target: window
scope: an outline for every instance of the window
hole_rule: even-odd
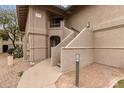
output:
[[[60,27],[61,25],[61,20],[64,20],[61,18],[54,18],[50,20],[50,27]]]
[[[2,38],[4,41],[8,41],[9,37],[7,34],[3,34],[2,37]]]

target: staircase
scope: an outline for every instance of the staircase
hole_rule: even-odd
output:
[[[61,67],[60,64],[61,50],[62,47],[67,47],[65,46],[69,44],[69,42],[71,42],[80,32],[75,29],[72,27],[65,27],[64,25],[63,29],[65,33],[69,33],[68,34],[57,46],[52,48],[51,51],[51,59],[52,65],[55,65]]]
[[[68,46],[69,43],[76,37],[77,37],[77,35],[81,32],[72,27],[66,27],[64,26],[63,28],[64,32],[68,32],[68,34],[57,46],[52,48],[51,51],[51,61],[53,66],[57,66],[61,67],[60,63],[61,55],[61,48],[64,47]],[[90,26],[89,23],[84,27],[83,31],[84,29],[85,31],[87,27],[88,28]]]

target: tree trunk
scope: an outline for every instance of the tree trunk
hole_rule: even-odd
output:
[[[12,40],[12,42],[14,49],[16,48],[15,41],[16,40]]]
[[[14,38],[11,38],[9,35],[9,37],[12,42],[12,46],[13,44],[14,49],[16,49],[15,38],[16,38],[15,35],[15,31],[14,34],[12,34]],[[12,31],[11,30],[11,32],[12,32]],[[8,32],[8,34],[9,34],[9,33]]]

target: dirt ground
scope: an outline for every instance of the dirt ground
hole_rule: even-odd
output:
[[[16,59],[14,59],[14,65],[12,66],[8,66],[7,63],[7,54],[0,54],[0,88],[13,88],[17,87],[17,85],[20,79],[20,74],[19,76],[20,72],[22,72],[28,69],[29,67],[30,69],[30,66],[28,62],[24,62],[22,61],[23,59],[22,58]]]
[[[105,65],[94,63],[90,65],[81,69],[80,70],[80,74],[79,87],[86,88],[104,88],[113,87],[113,84],[117,83],[115,81],[120,79],[124,79],[124,69],[121,69]],[[71,72],[65,73],[62,75],[60,77],[56,82],[56,87],[61,88],[71,88],[75,87],[75,72],[73,71]]]

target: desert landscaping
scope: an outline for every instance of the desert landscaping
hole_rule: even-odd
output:
[[[124,81],[123,82],[124,76],[124,70],[122,69],[109,66],[101,64],[94,63],[86,67],[80,69],[80,77],[79,81],[80,79],[79,86],[81,88],[109,88],[107,87],[111,88],[114,87],[123,88],[124,86],[124,85],[122,85]],[[56,82],[56,87],[61,88],[75,88],[75,71],[71,71],[71,72],[64,73],[64,74],[60,76],[60,77]],[[121,84],[122,82],[121,86],[117,86],[116,83],[120,80],[121,80]]]
[[[4,54],[0,54],[0,88],[16,88],[21,77],[24,71],[28,69],[30,66],[28,62],[24,62],[22,58],[18,58],[14,59],[14,64],[10,66],[8,66],[7,62],[7,58],[8,54],[6,53],[2,53]]]

